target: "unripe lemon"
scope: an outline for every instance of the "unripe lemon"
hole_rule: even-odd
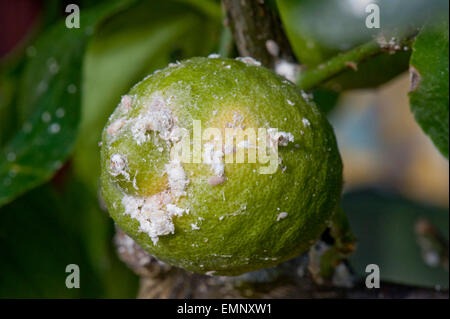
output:
[[[342,165],[333,131],[326,119],[313,104],[306,102],[298,88],[250,58],[225,59],[212,56],[208,58],[195,58],[174,64],[147,77],[129,91],[111,116],[104,130],[101,149],[102,165],[101,187],[104,199],[115,222],[144,249],[164,262],[195,272],[218,275],[235,275],[275,265],[306,251],[323,232],[341,195],[342,177]]]

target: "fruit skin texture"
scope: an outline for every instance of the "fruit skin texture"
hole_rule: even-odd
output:
[[[235,275],[272,266],[296,256],[310,248],[325,229],[340,198],[342,185],[342,165],[333,131],[326,119],[313,104],[307,103],[295,85],[265,68],[236,60],[217,58],[193,58],[155,73],[134,86],[127,96],[132,97],[131,107],[126,112],[121,104],[111,116],[103,133],[101,151],[102,165],[101,190],[111,216],[119,227],[150,253],[166,263],[195,272],[217,275]],[[156,96],[163,102],[162,108],[169,108],[178,127],[186,128],[192,137],[193,120],[200,120],[203,128],[216,127],[221,129],[238,118],[241,124],[248,128],[270,127],[293,134],[294,141],[278,148],[278,155],[285,169],[279,167],[274,174],[259,174],[258,168],[269,164],[249,163],[224,163],[225,182],[213,186],[208,181],[214,174],[209,164],[181,163],[189,182],[185,189],[186,195],[172,200],[172,204],[189,212],[173,217],[174,233],[158,236],[156,245],[146,232],[139,231],[139,222],[126,213],[122,198],[126,195],[142,199],[171,189],[164,168],[170,162],[169,145],[158,142],[153,131],[147,132],[149,138],[139,146],[131,130],[137,117],[146,113]],[[126,175],[115,175],[111,167],[111,159],[116,153],[127,157]],[[112,126],[117,121],[123,125]]]

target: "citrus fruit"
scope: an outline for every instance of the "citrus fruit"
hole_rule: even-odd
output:
[[[341,195],[342,177],[342,165],[332,128],[315,106],[304,99],[301,92],[295,85],[265,68],[251,58],[224,59],[212,54],[209,58],[193,58],[157,71],[137,84],[123,97],[104,128],[101,149],[101,186],[103,196],[112,217],[121,228],[148,252],[166,263],[195,272],[216,275],[235,275],[272,266],[294,257],[308,249],[323,232]]]

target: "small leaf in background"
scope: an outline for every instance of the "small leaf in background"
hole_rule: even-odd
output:
[[[343,196],[342,205],[348,216],[351,228],[357,238],[357,247],[355,253],[350,259],[352,265],[357,275],[366,278],[365,268],[369,264],[377,264],[380,269],[381,280],[408,285],[447,289],[449,284],[448,261],[449,218],[448,209],[439,208],[413,202],[398,195],[369,189],[350,192]],[[433,227],[436,234],[434,241],[443,243],[442,248],[438,245],[428,251],[424,251],[424,235],[418,232],[425,221]]]
[[[448,11],[448,0],[432,0],[428,1],[416,0],[383,1],[323,0],[277,0],[279,11],[288,37],[298,60],[308,68],[313,68],[340,53],[347,51],[371,40],[382,31],[385,36],[386,43],[396,39],[388,36],[394,29],[397,36],[409,31],[412,26],[420,26],[429,15],[437,19],[442,17],[442,12]],[[403,72],[407,71],[410,51],[397,51],[394,55],[386,52],[352,67],[323,86],[338,91],[362,88],[373,88],[383,84]],[[365,20],[368,14],[365,9],[368,4],[378,4],[380,10],[381,28],[370,29],[366,27]]]
[[[393,1],[385,0],[276,0],[284,24],[296,54],[303,55],[316,50],[319,56],[308,56],[307,64],[316,64],[325,58],[329,58],[329,51],[337,51],[348,50],[353,47],[369,41],[381,31],[386,35],[393,31],[403,33],[413,26],[420,27],[430,16],[434,18],[441,17],[443,13],[448,12],[449,0],[397,0]],[[366,12],[367,7],[374,4],[378,5],[380,20],[380,28],[367,28],[366,19],[372,11]]]
[[[411,85],[411,92],[409,93],[411,109],[414,114],[416,120],[424,131],[431,139],[435,145],[444,156],[448,159],[449,147],[449,25],[448,20],[439,23],[426,25],[421,31],[414,42],[413,48],[413,52],[410,63]]]
[[[101,138],[101,132],[109,116],[120,101],[120,96],[127,93],[131,87],[145,76],[160,68],[166,67],[170,62],[198,55],[206,55],[210,53],[218,39],[221,22],[216,13],[205,17],[204,12],[220,12],[220,6],[212,1],[205,1],[195,2],[197,6],[191,6],[192,1],[141,1],[121,14],[107,21],[99,30],[92,40],[88,48],[84,65],[83,86],[83,111],[79,134],[73,161],[76,174],[89,188],[93,193],[97,192],[100,169],[100,160],[98,144]],[[197,7],[204,3],[210,3],[205,9],[199,11]]]
[[[71,152],[73,147],[80,117],[81,87],[81,73],[84,49],[87,40],[92,34],[97,23],[107,16],[115,12],[129,1],[118,1],[81,13],[81,29],[67,29],[63,20],[55,25],[40,37],[33,48],[34,55],[26,65],[17,108],[23,126],[0,150],[0,206],[8,202],[32,188],[46,181],[60,168]]]

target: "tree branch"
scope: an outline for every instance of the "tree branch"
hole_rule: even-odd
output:
[[[285,35],[278,17],[274,13],[263,0],[222,0],[227,16],[227,21],[232,31],[240,56],[250,56],[258,60],[267,67],[274,68],[276,62],[279,58],[289,61],[294,61],[294,56],[288,40]]]
[[[357,283],[351,288],[341,288],[330,285],[317,285],[308,270],[309,260],[308,254],[304,255],[283,263],[274,268],[249,273],[236,277],[216,277],[191,273],[163,263],[148,254],[129,237],[117,228],[115,241],[120,258],[141,277],[138,298],[280,298],[394,298],[448,298],[448,292],[416,287],[409,287],[388,283],[381,283],[381,289],[367,289],[363,283]]]

